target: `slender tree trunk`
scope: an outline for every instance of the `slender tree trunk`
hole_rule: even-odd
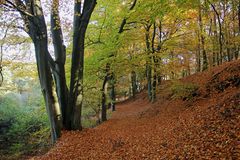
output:
[[[116,101],[115,103],[116,99],[115,89],[115,85],[113,83],[111,86],[111,94],[112,104],[111,105],[112,111],[116,111],[115,105]]]
[[[219,56],[220,64],[222,64],[223,60],[223,40],[222,42],[223,38],[222,25],[220,16],[218,12],[213,4],[209,2],[215,13],[218,21],[219,29],[219,38],[218,36],[219,40],[219,52],[220,58]]]
[[[239,36],[240,34],[240,0],[238,2],[238,24]]]
[[[225,21],[227,15],[225,14],[227,14],[226,11],[226,6],[227,4],[226,3],[228,2],[224,1],[222,2],[223,6],[223,28],[224,32],[225,42],[224,49],[225,47],[226,52],[224,52],[225,61],[226,61],[230,62],[231,60],[230,41],[230,28],[229,23]]]
[[[108,79],[108,75],[107,73],[104,79],[101,91],[102,93],[102,102],[100,103],[102,103],[101,118],[102,122],[106,121],[107,119],[107,113],[106,100],[106,96],[105,89]]]
[[[198,49],[196,54],[197,62],[197,70],[196,68],[197,72],[200,72],[201,70],[201,44],[200,33],[199,32],[197,33],[198,37],[198,47],[197,45]]]
[[[208,69],[208,65],[207,56],[205,48],[205,38],[203,32],[203,28],[202,15],[202,11],[201,2],[199,5],[199,21],[200,33],[201,45],[202,51],[203,61],[203,65],[202,69],[203,71]]]
[[[132,92],[132,96],[134,99],[137,91],[136,78],[136,73],[137,72],[133,71],[131,73],[131,84]]]
[[[236,19],[237,21],[236,16],[237,11],[238,13],[237,8],[237,3],[236,1],[232,1],[232,23],[233,21],[232,25],[233,25],[232,37],[234,38],[238,35],[235,33],[238,33],[238,29],[234,26]],[[235,58],[236,54],[238,51],[236,42],[233,42],[233,47],[231,53],[232,51],[232,60]]]
[[[116,101],[115,86],[115,76],[113,72],[112,72],[109,78],[111,87],[110,94],[111,101],[111,105],[112,111],[115,111],[116,110],[115,105]]]
[[[148,56],[146,64],[146,74],[147,80],[148,96],[148,97],[151,102],[152,96],[152,61],[151,57],[153,57],[149,54],[151,53],[150,46],[150,31],[151,25],[146,25],[148,26],[145,26],[146,31],[145,36],[146,48]]]
[[[103,89],[101,90],[102,94],[102,103],[101,118],[102,122],[107,121],[107,112],[106,101],[106,97],[105,90]],[[106,85],[104,84],[103,84],[104,86]]]
[[[219,49],[215,46],[217,46],[216,42],[218,41],[217,26],[217,21],[215,13],[214,15],[214,20],[213,18],[214,22],[213,20],[214,24],[213,22],[214,28],[214,35],[213,46],[214,50],[216,53],[216,59],[217,65],[220,65],[221,63],[221,56],[219,51],[216,52],[217,49]]]
[[[163,29],[161,20],[160,19],[158,26],[158,33],[159,31],[158,36],[158,43],[157,50],[155,50],[159,53],[161,52],[162,44],[162,31]],[[162,61],[161,56],[155,56],[155,64],[157,68],[160,68],[161,62]],[[157,81],[158,85],[160,85],[162,81],[162,76],[160,71],[158,71],[157,74]]]
[[[156,98],[156,94],[157,84],[157,71],[155,66],[154,65],[154,69],[153,72],[154,70],[153,77],[152,90],[152,102],[155,102]]]
[[[240,0],[238,2],[238,32],[239,30],[238,35],[239,37],[240,35]],[[238,45],[237,51],[235,53],[235,59],[238,59],[240,50],[240,48]]]
[[[66,83],[65,70],[64,65],[65,67],[66,55],[66,51],[64,43],[63,45],[63,41],[62,36],[63,38],[62,30],[60,25],[59,8],[59,0],[53,0],[52,4],[51,19],[51,28],[53,43],[54,47],[55,61],[55,70],[53,70],[56,86],[56,90],[58,97],[59,104],[60,104],[64,128],[68,128],[66,120],[66,110],[68,103],[68,89]]]
[[[156,24],[154,21],[153,27],[152,40],[151,44],[152,42],[152,58],[151,58],[153,62],[153,75],[152,90],[152,95],[151,99],[152,97],[151,101],[154,102],[156,99],[156,95],[157,79],[157,60],[155,54],[154,56],[155,52],[155,48],[154,43],[155,45],[156,31]]]
[[[215,54],[213,49],[212,47],[212,52],[209,52],[208,60],[209,62],[209,66],[208,64],[209,68],[212,68],[214,65],[214,56]],[[213,29],[213,21],[211,17],[209,16],[206,18],[210,19],[210,24],[208,37],[209,35],[210,39],[214,36],[211,35],[213,35],[213,31],[212,33]]]

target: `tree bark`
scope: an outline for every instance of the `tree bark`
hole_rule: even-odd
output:
[[[74,20],[73,39],[72,60],[71,71],[70,90],[69,99],[69,103],[68,108],[66,112],[67,115],[66,118],[67,129],[74,130],[80,130],[82,129],[81,120],[81,114],[83,99],[83,80],[84,58],[84,43],[86,30],[92,13],[94,8],[96,4],[96,0],[92,0],[84,1],[83,11],[81,13],[81,1],[75,0],[74,13]]]
[[[113,84],[111,84],[111,98],[112,102],[111,105],[112,111],[116,111],[115,105],[116,101],[115,103],[116,99],[115,89],[115,85]]]
[[[199,3],[199,19],[200,35],[201,47],[202,51],[203,61],[202,69],[203,71],[208,69],[208,63],[207,56],[205,48],[205,38],[203,33],[203,29],[202,14],[202,10],[201,3],[199,0],[200,5]]]
[[[132,93],[132,97],[135,98],[137,90],[136,79],[136,73],[137,72],[133,71],[131,73],[131,83]]]
[[[147,82],[148,94],[148,98],[151,102],[152,96],[152,79],[151,81],[152,77],[152,69],[151,65],[152,65],[151,61],[151,57],[150,52],[151,54],[150,43],[150,31],[151,25],[146,25],[145,28],[145,37],[146,49],[148,57],[147,56],[146,65],[146,72]]]
[[[46,53],[48,52],[47,45],[47,39],[43,39],[39,40],[34,40],[35,51],[36,55],[37,65],[40,82],[41,87],[45,102],[46,108],[48,115],[50,123],[51,132],[52,140],[53,144],[56,140],[56,139],[60,137],[61,133],[61,121],[60,117],[61,115],[56,97],[54,95],[53,81],[51,73],[49,63],[48,65],[47,57]]]
[[[110,94],[111,101],[111,105],[112,111],[115,111],[116,110],[115,106],[116,100],[115,85],[115,76],[113,72],[112,72],[109,78],[111,87]]]
[[[239,34],[240,36],[240,0],[238,2],[238,24]]]
[[[110,69],[110,64],[107,63],[106,66],[105,72],[106,76],[105,74],[102,87],[101,91],[102,93],[102,107],[101,116],[102,122],[106,121],[107,119],[107,112],[106,101],[106,97],[105,88],[107,83],[109,79],[110,73],[109,75]]]
[[[55,70],[53,71],[55,80],[56,87],[56,91],[58,96],[58,99],[61,109],[63,123],[63,127],[66,128],[67,128],[66,118],[67,114],[66,115],[66,110],[68,103],[68,89],[66,84],[65,67],[64,69],[66,58],[66,52],[65,45],[64,45],[62,37],[63,37],[62,31],[60,23],[59,10],[59,0],[53,0],[52,4],[51,19],[51,28],[53,43],[54,47],[55,61]]]
[[[154,44],[155,45],[156,29],[156,24],[154,21],[153,27],[152,40],[151,44],[152,42],[152,56],[151,61],[153,61],[153,75],[152,90],[152,94],[151,101],[154,102],[156,98],[156,94],[157,80],[157,60],[155,54],[154,56],[155,52],[155,48]]]
[[[52,141],[53,143],[57,140],[56,139],[60,137],[61,133],[61,127],[60,110],[59,105],[57,101],[57,98],[54,93],[53,81],[50,66],[48,62],[49,58],[48,46],[47,29],[45,21],[43,14],[41,3],[39,0],[35,0],[28,3],[27,10],[32,16],[31,17],[22,13],[21,14],[27,29],[27,32],[31,38],[34,44],[35,49],[35,53],[37,65],[38,72],[41,88],[43,94],[46,107],[50,123]],[[17,5],[19,6],[23,6],[24,4],[20,1],[16,1]]]
[[[216,15],[218,21],[219,29],[219,38],[218,36],[219,40],[219,52],[220,58],[219,56],[220,64],[222,64],[223,60],[223,45],[222,38],[223,40],[222,26],[220,16],[214,5],[209,1],[208,1],[213,9]]]

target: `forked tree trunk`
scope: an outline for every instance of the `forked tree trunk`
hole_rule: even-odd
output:
[[[61,133],[61,122],[59,105],[57,99],[56,95],[54,93],[53,81],[50,66],[48,62],[49,59],[48,44],[47,29],[45,21],[43,14],[41,3],[39,0],[35,0],[28,3],[27,5],[30,5],[25,10],[33,16],[30,17],[26,15],[21,12],[21,15],[27,28],[27,32],[31,38],[34,44],[35,49],[35,53],[37,65],[38,72],[41,88],[43,95],[50,123],[51,132],[52,140],[53,144],[56,140],[56,139],[60,137]],[[20,1],[16,1],[17,6],[24,6],[24,4]]]
[[[84,58],[84,43],[86,30],[92,13],[94,8],[96,4],[96,0],[86,0],[88,1],[84,1],[84,6],[82,12],[81,9],[81,1],[75,1],[74,14],[73,44],[72,55],[71,75],[70,86],[69,103],[68,107],[66,111],[66,124],[67,129],[74,130],[80,130],[82,129],[81,120],[81,114],[83,99],[83,80]]]
[[[54,95],[54,91],[52,75],[50,69],[47,58],[48,49],[47,48],[47,40],[45,37],[44,39],[38,40],[34,40],[34,42],[36,57],[38,71],[41,88],[44,97],[46,108],[48,115],[50,123],[51,134],[53,144],[56,140],[56,139],[60,137],[61,133],[61,121],[60,117],[61,115],[56,97]]]
[[[70,91],[69,96],[66,81],[64,65],[66,57],[66,53],[62,38],[62,33],[60,25],[60,20],[58,10],[59,0],[53,0],[52,7],[51,20],[53,41],[56,61],[53,60],[48,51],[48,41],[47,30],[40,0],[25,1],[15,0],[16,8],[21,15],[26,27],[27,32],[33,41],[35,47],[35,51],[38,71],[39,79],[47,110],[50,121],[52,137],[53,143],[60,136],[61,126],[61,111],[63,116],[63,122],[65,129],[72,130],[77,130],[81,129],[81,110],[83,98],[83,78],[84,42],[86,30],[92,13],[96,4],[96,0],[85,0],[84,5],[80,5],[82,1],[75,0],[74,6],[74,33],[73,42],[72,61]],[[54,74],[57,96],[56,95],[52,77],[52,73]],[[61,106],[61,110],[59,108],[58,100]]]

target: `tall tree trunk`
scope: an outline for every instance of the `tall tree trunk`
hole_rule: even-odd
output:
[[[238,36],[240,36],[240,0],[238,2],[238,32],[239,30],[238,34],[239,32]],[[235,59],[238,59],[240,50],[240,48],[238,45],[237,51],[235,53]]]
[[[115,103],[116,99],[115,89],[115,85],[113,84],[111,84],[111,91],[110,95],[111,93],[111,98],[112,102],[111,105],[112,111],[116,111],[115,105],[116,101]]]
[[[96,4],[96,0],[90,0],[84,1],[84,5],[81,13],[81,1],[75,0],[74,13],[74,19],[73,40],[72,59],[71,72],[70,89],[69,100],[69,104],[66,113],[67,114],[66,119],[66,124],[67,129],[76,130],[80,130],[82,129],[81,120],[81,114],[83,99],[83,80],[84,58],[84,43],[86,30],[92,13],[94,8]]]
[[[162,40],[163,42],[162,37],[162,31],[163,29],[161,19],[158,24],[158,33],[159,31],[158,36],[158,43],[157,50],[155,50],[159,53],[161,52],[162,44]],[[161,56],[155,56],[155,64],[157,68],[160,68],[161,62],[162,61]],[[162,81],[162,76],[160,71],[158,71],[157,74],[157,81],[158,85],[160,85]]]
[[[101,116],[102,122],[106,121],[107,119],[107,114],[106,99],[106,95],[105,91],[106,85],[108,81],[110,74],[109,75],[110,69],[110,65],[111,64],[107,63],[105,71],[106,75],[104,77],[102,88],[101,90],[102,94],[102,100],[101,104],[102,102],[102,107]]]
[[[148,97],[151,102],[152,96],[152,58],[151,60],[152,55],[150,55],[151,51],[150,46],[150,31],[151,25],[146,25],[145,28],[146,33],[145,34],[146,49],[148,57],[147,56],[146,65],[146,74],[147,80],[148,96]]]
[[[202,15],[202,11],[201,2],[198,3],[200,3],[199,6],[199,22],[200,32],[201,46],[202,50],[203,62],[202,70],[204,71],[204,70],[208,69],[208,65],[207,56],[205,48],[205,38],[203,32],[203,28]]]
[[[217,65],[220,65],[221,63],[221,59],[220,52],[218,51],[216,53],[217,48],[216,46],[217,46],[216,42],[218,41],[217,26],[217,23],[216,16],[214,13],[213,24],[214,28],[213,35],[214,33],[213,46],[214,52],[216,52],[215,54],[216,56],[216,61]]]
[[[213,47],[212,48],[212,52],[209,53],[209,59],[208,57],[209,63],[209,68],[212,68],[214,66],[215,60],[215,56],[214,58],[215,55]],[[209,35],[208,35],[210,39],[213,37],[213,21],[212,17],[209,16],[206,18],[210,19],[210,20]]]
[[[60,104],[63,122],[63,127],[68,129],[66,119],[67,113],[66,115],[66,110],[68,103],[68,89],[66,84],[65,67],[64,69],[66,58],[66,51],[65,46],[63,43],[63,38],[62,30],[60,25],[59,8],[59,0],[53,0],[52,2],[51,21],[51,28],[53,43],[54,47],[55,61],[55,70],[53,70],[55,81],[56,86],[56,90],[58,97],[59,104]]]
[[[106,121],[107,119],[107,112],[106,101],[105,86],[106,82],[104,79],[102,90],[101,88],[102,96],[102,102],[100,103],[102,103],[101,118],[102,122]]]
[[[199,72],[201,71],[201,43],[200,32],[197,32],[198,40],[197,51],[196,55],[196,59],[197,63],[196,64],[197,66],[196,71]]]
[[[58,103],[57,98],[54,93],[53,81],[49,61],[48,42],[47,29],[45,21],[43,14],[41,3],[39,0],[35,0],[33,1],[32,1],[27,4],[26,11],[32,15],[31,17],[21,12],[20,13],[27,29],[27,32],[31,38],[34,44],[35,49],[35,53],[36,59],[39,78],[42,92],[44,98],[45,104],[49,119],[50,123],[51,135],[53,144],[56,140],[56,139],[60,137],[61,133],[61,120],[59,104]],[[17,6],[24,7],[24,5],[22,1],[16,1]]]
[[[238,2],[238,24],[239,34],[240,36],[240,0]]]
[[[223,38],[222,25],[220,15],[216,9],[216,7],[208,0],[208,1],[213,9],[216,15],[218,21],[219,29],[219,38],[218,36],[219,40],[219,52],[220,58],[219,56],[220,64],[222,64],[223,60]]]
[[[115,85],[115,76],[113,72],[112,72],[109,78],[111,87],[110,94],[111,101],[111,105],[112,111],[115,111],[116,110],[115,106],[116,100]]]
[[[154,21],[153,27],[152,40],[151,44],[152,42],[152,54],[151,61],[153,61],[153,75],[152,90],[152,95],[151,99],[152,97],[151,101],[154,102],[156,98],[156,94],[157,80],[157,60],[155,54],[154,56],[155,52],[155,46],[156,30],[156,24]]]
[[[51,134],[53,144],[56,140],[56,139],[60,137],[61,133],[61,121],[60,117],[61,115],[56,97],[54,95],[54,91],[52,75],[50,69],[50,67],[48,63],[47,55],[48,51],[47,44],[47,40],[46,38],[38,40],[34,40],[34,42],[36,57],[38,71],[40,82],[42,92],[44,97],[46,108],[48,115],[50,123]]]
[[[156,98],[156,94],[157,84],[157,72],[155,64],[154,66],[153,73],[154,71],[153,76],[152,90],[152,102],[155,102]]]
[[[131,86],[132,92],[132,96],[134,99],[137,91],[136,78],[136,73],[137,72],[133,71],[131,73]]]

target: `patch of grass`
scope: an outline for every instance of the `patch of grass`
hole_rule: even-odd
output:
[[[178,81],[174,81],[170,89],[171,89],[172,94],[172,98],[177,99],[190,100],[194,97],[198,95],[197,91],[199,87],[195,84],[191,83],[185,83]]]
[[[96,120],[92,119],[84,119],[86,120],[82,120],[82,124],[83,128],[92,128],[97,126],[98,125]]]

